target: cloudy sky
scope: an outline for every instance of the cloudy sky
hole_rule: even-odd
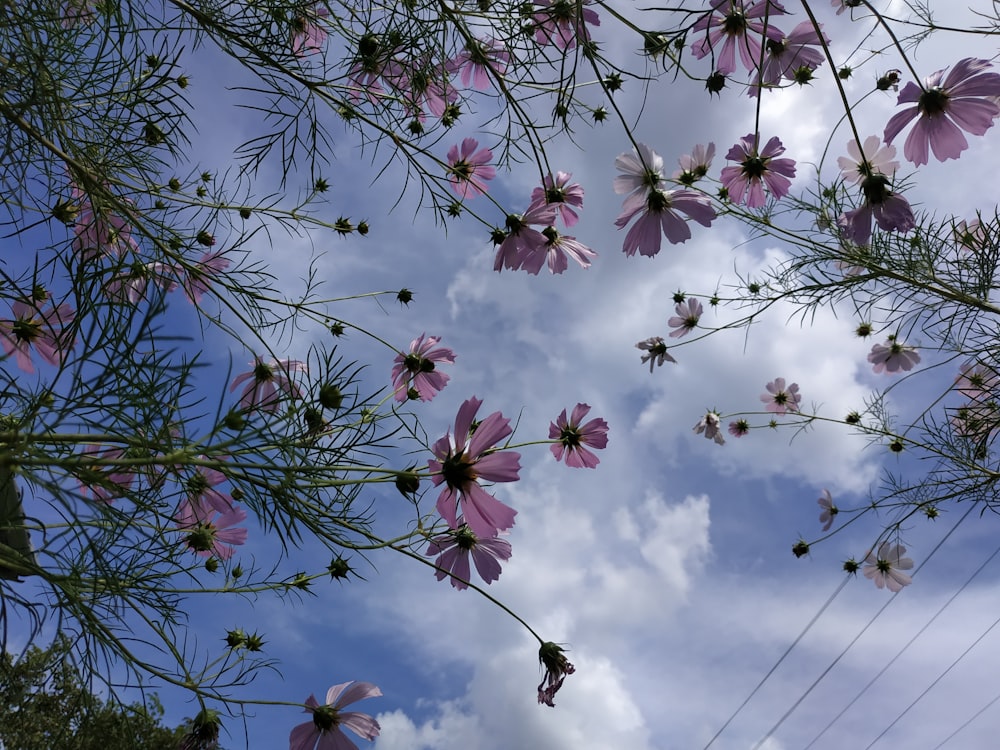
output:
[[[328,296],[406,287],[416,294],[409,307],[352,301],[333,313],[402,347],[422,332],[438,336],[458,355],[446,390],[416,410],[432,440],[449,429],[459,404],[474,395],[518,422],[517,441],[543,439],[558,413],[583,401],[610,424],[609,443],[595,471],[557,465],[546,446],[524,447],[520,482],[495,487],[496,496],[519,511],[509,538],[514,554],[490,592],[548,640],[564,644],[576,668],[550,708],[536,705],[537,643],[516,621],[473,591],[456,591],[428,568],[391,552],[374,557],[365,581],[331,582],[297,606],[212,602],[192,616],[192,628],[206,643],[234,625],[264,633],[281,674],[265,673],[248,690],[254,698],[295,701],[349,679],[375,682],[386,695],[357,705],[382,723],[377,750],[608,750],[936,747],[956,731],[950,747],[989,747],[997,719],[995,673],[1000,651],[995,558],[998,523],[992,514],[953,505],[935,521],[912,520],[901,537],[919,568],[912,585],[895,597],[860,576],[846,581],[840,565],[849,557],[862,559],[892,515],[866,516],[796,560],[792,543],[821,536],[816,500],[825,487],[843,508],[864,507],[885,471],[920,472],[923,464],[897,456],[838,425],[821,424],[805,432],[758,430],[720,447],[691,431],[706,410],[757,411],[765,384],[779,376],[799,384],[804,404],[833,419],[862,408],[870,394],[887,383],[865,360],[873,341],[856,338],[851,310],[820,309],[803,324],[793,308],[777,306],[747,331],[725,331],[674,351],[678,363],[648,372],[634,344],[653,335],[666,336],[676,290],[703,299],[783,260],[786,251],[778,240],[749,240],[739,224],[723,220],[653,258],[625,258],[614,222],[621,202],[611,189],[615,156],[631,146],[610,123],[551,144],[549,162],[586,187],[584,210],[573,234],[600,253],[593,266],[556,276],[492,271],[493,249],[480,224],[453,222],[444,233],[402,188],[403,175],[392,165],[374,185],[370,160],[348,139],[338,144],[329,197],[331,214],[368,218],[370,235],[343,239],[321,234],[253,248],[292,290],[314,261]],[[642,115],[634,134],[661,154],[669,168],[696,143],[713,140],[720,154],[753,128],[754,103],[735,88],[710,99],[700,82],[628,84],[618,101],[629,116]],[[800,165],[795,190],[809,190],[838,111],[826,64],[814,86],[766,95],[760,125],[762,136],[778,135]],[[989,131],[958,161],[921,169],[910,199],[930,209],[972,217],[1000,161],[1000,132]],[[279,748],[303,716],[290,709],[263,707],[242,726],[231,719],[228,747]],[[988,43],[944,37],[922,49],[914,62],[923,76],[971,54],[992,55]],[[526,167],[498,176],[492,192],[515,210],[524,208],[538,173]],[[388,386],[391,358],[356,335],[347,337],[343,353],[369,361],[368,383]],[[843,60],[862,36],[862,25],[819,7],[836,56]],[[636,65],[635,42],[607,17],[595,36],[624,65]],[[872,97],[860,110],[861,134],[880,133],[896,104],[893,94]],[[386,490],[371,498],[384,523],[408,520],[398,495]],[[872,75],[904,65],[887,53],[865,67],[856,92],[869,88]],[[823,174],[829,178],[850,136],[843,127],[833,135]],[[192,708],[167,692],[168,718],[180,721]],[[701,324],[714,328],[734,319],[731,310],[707,311]],[[328,561],[306,548],[295,565],[320,570]],[[202,133],[211,149],[234,137],[221,129]],[[454,141],[477,133],[471,120],[454,128]],[[287,352],[301,356],[311,342],[307,332]],[[220,366],[245,354],[219,351]]]

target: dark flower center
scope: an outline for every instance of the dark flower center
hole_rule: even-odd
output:
[[[562,428],[560,436],[560,442],[565,446],[571,449],[578,447],[581,443],[581,436],[578,427],[570,425]]]
[[[944,90],[939,87],[934,87],[920,94],[918,102],[918,110],[930,118],[939,115],[948,109],[949,96]]]
[[[660,190],[654,190],[647,196],[647,208],[650,213],[659,213],[670,207],[670,200],[666,193]]]
[[[453,489],[459,488],[470,482],[473,482],[479,477],[473,469],[475,461],[467,461],[463,450],[455,455],[451,455],[442,462],[442,474],[448,486]]]
[[[889,184],[889,180],[886,176],[877,173],[873,173],[863,179],[861,185],[866,201],[870,204],[875,205],[879,205],[885,202],[891,194],[888,188]]]
[[[199,552],[211,550],[215,541],[216,529],[214,525],[210,523],[200,524],[187,536],[187,544],[191,549]]]
[[[203,474],[199,472],[190,477],[187,481],[186,486],[189,493],[195,496],[200,496],[210,487],[207,479]]]
[[[661,341],[656,344],[649,349],[651,356],[661,356],[667,353],[667,347],[665,343]]]
[[[404,365],[409,372],[414,373],[427,373],[435,371],[435,363],[430,360],[413,353],[409,353],[404,360]]]
[[[774,395],[774,402],[779,405],[785,405],[788,401],[788,397],[787,393],[783,391],[779,391],[778,393]]]
[[[561,187],[546,188],[545,194],[547,203],[563,203],[566,199],[566,191]]]
[[[745,15],[739,11],[733,11],[724,18],[722,26],[725,33],[729,35],[740,35],[745,34],[748,26]]]
[[[752,179],[759,179],[768,169],[767,162],[770,160],[762,158],[758,155],[753,155],[746,158],[741,164],[743,174]]]
[[[258,362],[255,366],[253,375],[256,382],[261,383],[270,381],[274,378],[274,373],[271,366],[262,362]]]
[[[468,181],[471,177],[474,170],[473,166],[465,160],[461,160],[452,165],[449,169],[450,173],[454,175],[461,181]]]
[[[40,337],[42,326],[41,322],[36,319],[27,320],[23,319],[13,321],[12,332],[15,337],[22,341],[32,342]]]
[[[326,732],[331,730],[338,726],[340,722],[338,710],[332,706],[326,705],[313,708],[313,721],[315,726],[322,732]]]
[[[477,539],[474,533],[469,529],[467,525],[463,524],[455,533],[455,540],[458,547],[465,550],[472,550],[476,545]]]

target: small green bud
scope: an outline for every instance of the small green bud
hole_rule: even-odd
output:
[[[343,324],[339,322],[334,322],[336,323],[331,324],[329,329],[331,334],[335,337],[339,337],[343,336],[345,332],[345,328]]]
[[[342,392],[336,384],[325,384],[319,389],[318,399],[321,405],[327,409],[337,410],[341,407],[343,400]]]
[[[413,293],[409,290],[403,287],[397,294],[397,301],[404,305],[408,305],[413,299]]]
[[[245,220],[250,218],[252,214],[252,210],[247,207],[243,207],[239,209],[239,214],[241,218]]]
[[[247,635],[246,640],[246,647],[248,651],[255,652],[261,651],[265,642],[262,636],[255,632],[255,633]]]
[[[419,490],[420,484],[420,479],[414,470],[415,466],[398,474],[395,479],[395,485],[397,489],[402,495],[407,496],[413,495]]]
[[[239,648],[245,645],[247,636],[242,629],[237,628],[237,629],[228,631],[225,640],[230,649],[234,649]]]
[[[856,574],[860,568],[860,564],[852,558],[851,558],[843,563],[843,570],[850,574]]]
[[[174,177],[168,181],[168,188],[173,191],[178,191],[181,189],[182,185],[181,181],[178,178]]]
[[[800,539],[793,545],[792,550],[793,554],[798,558],[800,558],[808,554],[810,545],[805,541]]]
[[[219,565],[219,561],[214,557],[210,557],[205,563],[205,568],[208,572],[213,573],[217,572]],[[200,542],[192,543],[189,536],[189,544],[192,544],[192,548],[196,550],[204,551],[194,544],[200,544]]]
[[[329,184],[326,180],[322,178],[318,178],[314,184],[314,191],[320,193],[326,192],[329,188]]]
[[[223,424],[228,430],[238,431],[242,430],[246,423],[244,415],[242,412],[235,410],[230,410],[225,416],[223,420]]]
[[[344,558],[338,556],[333,559],[328,567],[332,579],[346,579],[351,571],[352,572],[350,565]]]

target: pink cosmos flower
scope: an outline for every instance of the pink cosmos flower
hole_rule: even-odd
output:
[[[15,356],[18,367],[26,373],[35,373],[30,354],[32,347],[49,364],[58,365],[63,361],[75,343],[75,337],[65,329],[74,321],[75,313],[68,304],[54,305],[46,294],[46,300],[40,304],[32,300],[17,300],[12,305],[13,320],[0,320],[0,342],[7,356]]]
[[[836,10],[838,15],[842,14],[845,10],[858,7],[862,5],[862,0],[832,0],[832,5]]]
[[[541,232],[546,241],[541,245],[523,244],[516,267],[536,276],[543,265],[547,265],[551,274],[561,274],[568,268],[568,258],[573,258],[582,268],[590,268],[592,258],[597,257],[597,253],[571,236],[561,235],[552,225]]]
[[[324,5],[316,4],[311,10],[300,16],[295,17],[292,22],[293,30],[291,41],[292,52],[298,56],[320,52],[328,36],[328,32],[318,21],[329,17],[329,11]]]
[[[709,198],[697,192],[682,189],[678,190],[657,190],[650,192],[643,203],[639,203],[631,196],[624,201],[623,211],[615,221],[615,225],[621,230],[635,217],[640,217],[627,233],[623,245],[623,250],[627,256],[633,256],[637,250],[642,256],[653,257],[661,250],[661,233],[673,244],[682,243],[691,237],[691,230],[682,214],[708,228],[716,217]]]
[[[535,24],[535,41],[542,46],[553,44],[560,50],[573,49],[577,44],[577,40],[589,41],[590,37],[586,24],[600,27],[600,18],[596,11],[586,6],[590,5],[593,0],[533,0],[533,4],[543,9],[532,16]],[[582,13],[578,16],[578,8],[582,8]]]
[[[510,55],[502,43],[494,39],[487,40],[474,40],[468,43],[468,47],[445,65],[446,69],[451,75],[460,74],[462,83],[467,89],[470,85],[477,90],[488,90],[491,86],[491,76],[502,77],[506,72],[510,62]]]
[[[723,186],[727,189],[730,200],[738,204],[744,203],[751,208],[763,207],[766,201],[765,184],[776,200],[783,197],[790,191],[791,179],[796,173],[794,160],[786,158],[775,158],[786,151],[778,137],[772,137],[758,154],[757,137],[752,133],[743,137],[726,155],[727,160],[740,162],[740,166],[724,167],[720,175]]]
[[[884,344],[875,344],[867,358],[868,362],[873,365],[873,371],[878,374],[883,372],[890,374],[911,370],[921,359],[916,350],[899,342],[894,336],[889,336]]]
[[[736,438],[740,438],[748,434],[750,430],[750,426],[746,419],[739,419],[729,423],[728,432]]]
[[[839,157],[838,162],[845,180],[860,184],[863,195],[863,204],[857,208],[847,212],[837,220],[845,238],[859,246],[869,245],[871,236],[871,224],[873,217],[879,227],[886,231],[907,232],[915,226],[915,217],[906,198],[889,190],[890,178],[900,165],[892,159],[896,153],[895,147],[888,145],[882,146],[878,136],[868,136],[861,148],[853,138],[848,144],[849,157]]]
[[[463,200],[487,193],[488,188],[485,181],[493,179],[496,174],[496,169],[488,164],[492,157],[492,152],[487,148],[476,150],[479,145],[478,141],[472,138],[467,138],[462,141],[461,150],[458,145],[453,145],[448,152],[448,179],[452,184],[453,191]]]
[[[852,138],[847,145],[848,157],[841,156],[836,159],[841,170],[841,176],[846,181],[862,185],[866,179],[877,174],[892,177],[899,168],[899,162],[895,161],[896,147],[889,145],[883,145],[881,139],[874,135],[865,138],[863,146],[859,146],[858,142]]]
[[[67,29],[72,28],[78,25],[88,25],[94,20],[95,16],[94,10],[95,4],[89,0],[66,0],[63,5],[63,12],[61,22],[62,28]]]
[[[869,552],[865,558],[863,572],[866,578],[871,579],[879,589],[886,588],[895,593],[912,582],[911,576],[901,571],[912,569],[914,564],[912,559],[901,557],[907,551],[903,545],[891,545],[887,542],[883,542],[878,549],[877,555],[874,550]]]
[[[691,154],[679,157],[678,162],[681,169],[673,174],[673,178],[682,184],[690,186],[706,176],[714,158],[716,149],[714,142],[710,142],[706,145],[699,144],[694,147]]]
[[[736,70],[736,55],[737,49],[744,67],[749,71],[755,71],[761,58],[761,39],[780,41],[784,34],[772,24],[775,17],[787,13],[776,0],[761,0],[757,2],[744,3],[739,0],[711,0],[711,11],[702,16],[692,27],[692,36],[697,40],[692,45],[692,54],[698,59],[714,54],[716,71],[727,76]],[[765,30],[765,16],[767,16],[767,25]]]
[[[207,509],[194,502],[184,500],[174,517],[178,530],[187,531],[185,542],[189,548],[199,556],[204,558],[213,557],[223,560],[229,559],[235,552],[235,546],[245,544],[249,531],[245,528],[231,528],[247,519],[247,512],[242,508],[235,506],[222,513],[214,509]]]
[[[601,418],[590,419],[586,424],[580,424],[591,408],[588,404],[578,403],[574,408],[568,420],[565,408],[554,422],[550,423],[549,438],[559,441],[549,446],[551,451],[558,462],[565,458],[566,465],[575,468],[595,468],[599,463],[599,458],[584,446],[590,446],[596,449],[604,449],[607,445],[607,434],[609,429],[606,421]]]
[[[765,411],[783,415],[789,412],[798,412],[801,401],[798,383],[793,383],[787,386],[784,378],[777,378],[773,381],[769,382],[766,386],[767,393],[761,395],[760,400],[766,404]]]
[[[424,56],[416,59],[408,58],[404,60],[397,58],[390,61],[384,67],[383,76],[391,86],[401,94],[407,110],[421,122],[425,120],[424,105],[436,117],[443,117],[449,105],[458,100],[459,93],[446,77],[441,77],[440,64]]]
[[[778,85],[783,78],[794,80],[804,71],[812,71],[819,67],[826,59],[821,46],[831,42],[825,34],[820,35],[809,20],[800,23],[786,36],[775,38],[769,38],[766,44],[767,54],[758,84],[750,87],[750,95],[755,95],[761,85],[766,86]]]
[[[212,279],[221,275],[230,265],[230,260],[224,257],[223,251],[206,252],[189,271],[187,276],[182,285],[186,295],[193,304],[200,303],[203,295],[212,290]]]
[[[651,192],[663,189],[665,185],[663,178],[663,158],[644,143],[638,143],[631,153],[625,152],[616,157],[615,166],[622,174],[616,176],[613,182],[614,193],[627,195],[625,206],[642,205]]]
[[[307,372],[306,363],[294,360],[269,358],[268,362],[256,356],[254,361],[249,363],[253,369],[234,378],[229,389],[231,393],[243,383],[247,383],[240,397],[240,407],[247,412],[256,409],[272,413],[276,412],[283,397],[294,398],[302,398],[301,388],[292,378],[292,372]]]
[[[427,336],[423,333],[411,342],[408,354],[399,353],[395,358],[391,374],[395,401],[403,402],[410,398],[429,401],[444,388],[451,377],[447,374],[437,371],[436,366],[441,363],[454,364],[455,356],[451,349],[437,346],[441,339],[435,336]]]
[[[725,441],[720,428],[720,417],[718,413],[709,410],[694,427],[693,430],[696,434],[704,434],[705,438],[713,440],[720,445],[724,445]]]
[[[666,362],[676,363],[676,361],[668,352],[667,347],[663,338],[657,336],[638,342],[635,346],[646,353],[641,356],[641,361],[644,365],[648,361],[650,365],[651,374],[655,366],[661,366]]]
[[[945,77],[945,69],[939,70],[926,79],[922,87],[909,81],[899,94],[897,103],[914,105],[894,115],[885,127],[884,140],[889,143],[915,118],[919,118],[905,141],[903,154],[907,160],[918,166],[928,163],[928,155],[930,150],[938,160],[957,159],[969,145],[961,130],[974,135],[983,135],[993,124],[1000,112],[1000,106],[991,98],[1000,95],[1000,74],[986,71],[992,67],[987,59],[964,58],[958,62]]]
[[[547,252],[548,237],[532,226],[550,227],[554,222],[556,210],[552,204],[533,202],[523,215],[509,214],[506,221],[507,232],[497,248],[493,270],[499,272],[504,268],[515,270],[522,268],[526,259],[541,255],[541,260],[537,261],[536,274],[539,270]]]
[[[473,428],[475,416],[482,402],[473,396],[461,405],[456,416],[454,439],[449,432],[431,446],[435,457],[427,463],[435,486],[446,484],[439,497],[436,507],[451,528],[457,528],[459,506],[468,526],[477,537],[487,539],[513,526],[516,512],[483,490],[477,481],[504,482],[518,481],[519,453],[497,449],[496,444],[513,433],[508,420],[499,412],[491,413]]]
[[[202,513],[206,513],[211,509],[223,514],[233,509],[234,502],[231,496],[216,489],[216,486],[227,480],[222,472],[212,468],[198,466],[194,468],[194,473],[185,481],[185,489],[187,493],[186,503],[199,508]]]
[[[545,673],[541,682],[538,687],[538,703],[554,707],[554,696],[563,685],[566,676],[575,673],[575,667],[565,656],[564,649],[554,642],[544,642],[539,649],[539,662],[545,669]]]
[[[960,372],[955,382],[955,389],[972,401],[980,401],[992,398],[994,392],[1000,385],[1000,375],[990,366],[977,361],[970,361],[960,365]]]
[[[952,429],[957,436],[972,439],[977,441],[992,440],[1000,429],[1000,408],[995,400],[991,398],[986,400],[976,401],[971,401],[956,409],[951,410],[953,414],[950,419]]]
[[[180,274],[178,267],[160,262],[154,262],[143,264],[138,262],[133,264],[129,271],[115,275],[104,285],[104,292],[110,296],[121,300],[125,300],[134,305],[145,299],[147,290],[150,282],[167,292],[175,290],[179,284],[171,277]]]
[[[312,693],[305,701],[305,712],[313,715],[312,720],[296,726],[290,733],[290,750],[357,750],[357,746],[343,733],[341,727],[347,728],[359,736],[371,741],[378,737],[380,730],[379,723],[369,715],[357,712],[344,712],[343,708],[360,700],[382,696],[381,690],[373,684],[365,682],[348,682],[332,686],[328,691],[325,705],[320,705]]]
[[[569,184],[572,174],[559,171],[554,178],[551,174],[544,177],[542,187],[537,187],[532,191],[529,213],[533,208],[542,207],[548,205],[555,209],[555,213],[568,229],[577,223],[578,215],[574,208],[582,208],[584,195],[584,190],[581,185],[575,183]]]
[[[438,555],[434,563],[438,569],[435,574],[438,581],[450,576],[451,585],[459,590],[467,589],[470,578],[470,554],[480,578],[487,584],[497,580],[502,572],[500,562],[509,560],[512,552],[510,543],[496,536],[485,538],[478,538],[465,523],[463,518],[459,517],[457,529],[432,539],[425,553],[428,557]]]
[[[828,489],[823,489],[820,497],[816,500],[821,509],[819,519],[820,523],[823,524],[822,531],[826,532],[830,529],[839,510],[833,501],[832,496]]]
[[[123,449],[90,444],[83,450],[82,455],[103,462],[99,464],[81,464],[80,489],[81,495],[102,502],[110,504],[117,498],[123,496],[131,487],[135,474],[124,467],[118,467],[104,462],[121,458],[126,454]]]
[[[978,218],[969,221],[963,220],[957,222],[954,227],[953,232],[955,240],[961,250],[965,252],[982,251],[990,245],[989,231]]]
[[[90,261],[102,255],[120,255],[127,251],[138,252],[138,244],[132,236],[132,227],[124,218],[95,209],[88,194],[76,185],[71,184],[71,196],[79,208],[74,225],[74,239],[72,243],[73,250],[82,261]]]
[[[675,329],[668,335],[672,338],[680,338],[686,335],[696,328],[703,312],[703,305],[695,298],[690,298],[675,306],[676,315],[668,319],[668,326]]]

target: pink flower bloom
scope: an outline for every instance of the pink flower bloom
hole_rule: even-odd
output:
[[[889,144],[915,118],[919,118],[905,141],[904,157],[917,166],[927,163],[930,150],[939,161],[958,158],[969,145],[961,130],[974,135],[983,135],[994,123],[995,118],[1000,114],[1000,106],[991,98],[1000,95],[1000,74],[986,71],[992,66],[988,60],[965,58],[958,62],[945,77],[945,69],[939,70],[926,79],[922,87],[909,81],[899,94],[897,103],[914,105],[894,115],[885,128],[884,141]]]
[[[720,417],[718,413],[709,410],[694,427],[693,430],[696,434],[704,434],[705,438],[713,440],[720,445],[725,444],[725,440],[721,432],[720,425]]]
[[[542,245],[523,243],[516,267],[536,276],[543,265],[547,264],[551,274],[562,274],[568,268],[568,256],[574,259],[582,268],[589,268],[591,264],[590,258],[596,257],[597,253],[571,236],[562,235],[552,225],[541,232],[546,241]]]
[[[898,162],[892,160],[897,150],[891,145],[882,146],[878,136],[868,136],[862,149],[854,139],[847,144],[850,157],[838,157],[844,180],[860,183],[863,195],[863,204],[857,208],[847,212],[837,220],[845,238],[859,246],[869,245],[871,236],[871,224],[873,217],[881,230],[907,232],[915,226],[915,217],[906,198],[889,190],[890,177],[898,168]]]
[[[127,251],[138,252],[138,245],[132,236],[132,226],[123,218],[95,208],[87,193],[74,184],[70,186],[72,198],[77,204],[79,209],[74,226],[74,239],[72,245],[74,251],[84,261],[90,261],[102,255],[120,255]]]
[[[498,537],[480,538],[473,533],[460,516],[458,528],[431,540],[425,554],[429,556],[439,555],[435,561],[437,580],[442,580],[446,577],[450,577],[451,585],[459,590],[467,589],[470,578],[470,554],[481,579],[488,584],[497,580],[502,573],[500,561],[510,560],[512,552],[510,543]]]
[[[674,173],[673,178],[683,184],[690,186],[706,176],[714,158],[716,149],[714,142],[709,142],[707,146],[699,144],[694,147],[690,155],[684,155],[679,158],[680,171]]]
[[[441,117],[445,114],[447,107],[458,99],[459,93],[446,77],[442,77],[439,64],[426,57],[415,59],[394,59],[385,65],[383,76],[395,90],[402,95],[406,109],[421,122],[426,118],[423,111],[425,103],[428,110],[436,117]]]
[[[832,0],[832,6],[837,9],[837,15],[841,14],[846,10],[862,6],[862,0]]]
[[[195,265],[188,272],[187,278],[183,283],[183,288],[188,299],[194,304],[200,303],[204,294],[211,291],[213,278],[221,275],[230,266],[230,260],[224,257],[223,251],[206,252]]]
[[[780,199],[788,193],[791,186],[791,179],[796,173],[794,160],[786,158],[775,158],[786,151],[777,137],[772,137],[767,143],[763,150],[758,153],[756,136],[752,133],[743,137],[726,155],[727,160],[740,162],[740,166],[725,167],[721,173],[721,180],[729,195],[730,200],[738,204],[744,203],[751,208],[758,208],[764,206],[766,199],[764,185],[772,193],[775,199]]]
[[[820,36],[809,20],[798,24],[787,37],[770,38],[766,44],[767,54],[759,81],[760,85],[769,86],[778,85],[783,78],[795,80],[802,70],[811,71],[819,67],[826,58],[822,50],[823,43],[829,44],[830,40],[824,35]],[[759,90],[759,84],[750,87],[751,96]]]
[[[869,552],[865,559],[863,572],[866,578],[871,579],[879,589],[886,588],[895,593],[912,582],[911,576],[901,571],[912,569],[914,564],[912,559],[901,557],[907,551],[903,545],[891,545],[887,542],[883,542],[880,546],[876,555],[874,550]]]
[[[558,462],[565,458],[566,465],[575,468],[596,468],[600,459],[584,446],[590,446],[596,449],[604,449],[607,445],[608,424],[604,419],[598,418],[592,419],[581,425],[583,419],[589,412],[591,408],[588,404],[578,403],[569,418],[565,409],[560,413],[555,422],[550,423],[549,438],[559,441],[549,446],[551,451]]]
[[[746,3],[736,0],[712,0],[710,12],[702,16],[692,27],[692,37],[697,40],[692,45],[692,53],[697,60],[715,54],[715,69],[724,76],[736,71],[736,53],[738,49],[741,61],[746,69],[752,72],[756,70],[761,59],[761,39],[780,41],[784,34],[773,25],[773,18],[787,13],[776,0],[762,0],[758,2]],[[767,16],[767,25],[765,31],[765,16]],[[717,48],[721,40],[723,46]]]
[[[240,404],[242,409],[248,411],[256,409],[272,413],[276,412],[283,397],[294,398],[302,398],[301,387],[292,380],[292,372],[307,372],[306,364],[300,361],[284,359],[280,360],[271,358],[267,362],[256,356],[254,361],[249,363],[253,369],[234,378],[229,389],[231,393],[243,383],[247,383],[241,395]]]
[[[970,221],[962,220],[956,223],[953,230],[955,241],[958,245],[960,250],[967,252],[981,251],[990,246],[989,232],[978,218]]]
[[[841,169],[841,175],[845,181],[862,185],[866,179],[876,175],[883,175],[892,177],[899,168],[899,162],[895,161],[896,151],[895,147],[890,145],[883,145],[881,139],[873,134],[865,139],[863,146],[859,146],[857,141],[852,139],[847,143],[848,157],[838,157],[837,161]]]
[[[487,147],[477,151],[478,141],[472,138],[465,138],[462,143],[460,150],[458,145],[453,145],[448,152],[448,179],[452,184],[452,189],[460,198],[466,199],[487,193],[488,188],[485,181],[493,179],[496,174],[496,169],[488,164],[492,157],[492,153]]]
[[[534,4],[543,9],[533,15],[535,26],[535,41],[542,46],[552,44],[562,51],[576,46],[578,38],[589,42],[590,36],[586,24],[600,27],[600,18],[596,11],[585,6],[590,5],[592,0],[534,0]],[[578,7],[582,7],[582,13],[578,16]]]
[[[444,388],[451,377],[447,374],[437,371],[436,366],[441,363],[454,364],[455,356],[451,349],[437,346],[441,337],[431,336],[425,337],[423,332],[419,337],[413,340],[408,354],[399,353],[395,358],[392,374],[395,401],[403,402],[410,398],[429,401]]]
[[[317,4],[304,14],[294,18],[292,22],[293,30],[291,42],[292,52],[300,57],[309,54],[322,51],[322,47],[328,36],[326,29],[319,23],[319,19],[329,18],[329,10],[323,5]]]
[[[675,307],[676,315],[668,319],[668,325],[675,329],[668,335],[672,338],[680,338],[686,335],[696,328],[703,312],[703,305],[695,298],[691,298],[681,303],[678,303]]]
[[[624,228],[635,216],[639,217],[626,235],[623,245],[624,254],[631,256],[638,250],[642,256],[654,257],[661,250],[661,233],[673,244],[682,243],[691,237],[691,230],[682,214],[706,227],[710,226],[716,215],[709,199],[696,191],[682,190],[657,190],[649,193],[644,203],[637,203],[630,197],[626,199],[622,212],[614,223],[619,229]]]
[[[539,649],[539,662],[546,669],[542,681],[538,687],[538,703],[554,707],[554,696],[562,686],[566,676],[575,673],[575,667],[566,657],[563,648],[552,642],[544,642]]]
[[[832,496],[828,489],[824,489],[821,494],[820,498],[817,499],[817,504],[821,507],[821,512],[819,518],[820,523],[823,524],[822,531],[826,532],[830,529],[839,510],[833,501]]]
[[[247,519],[246,510],[235,506],[222,513],[214,509],[205,509],[197,503],[184,500],[174,517],[179,530],[187,531],[185,542],[189,548],[202,558],[215,557],[221,560],[229,559],[235,553],[235,546],[245,544],[249,532],[244,528],[231,528]]]
[[[992,398],[994,393],[1000,385],[1000,375],[991,367],[983,363],[975,361],[970,361],[961,365],[960,373],[955,382],[955,389],[972,401],[982,401]]]
[[[497,449],[496,444],[513,433],[508,420],[498,411],[486,417],[473,429],[475,415],[482,402],[474,397],[461,404],[456,418],[454,439],[449,432],[431,446],[435,457],[428,462],[428,471],[433,474],[432,480],[435,486],[445,484],[435,507],[452,528],[457,528],[458,507],[469,527],[478,538],[488,538],[513,526],[516,512],[483,490],[477,481],[504,482],[518,481],[519,453]]]
[[[88,25],[94,20],[95,16],[94,10],[95,4],[89,0],[66,0],[63,5],[63,15],[61,21],[61,26],[65,29],[73,28],[78,25]]]
[[[950,420],[953,432],[958,436],[978,441],[992,440],[1000,428],[1000,413],[997,402],[993,399],[978,401],[972,401],[954,410]]]
[[[185,502],[198,508],[202,513],[206,513],[211,509],[223,514],[232,510],[235,506],[231,496],[214,488],[226,480],[225,474],[215,469],[199,466],[194,468],[194,473],[185,481],[185,488],[187,495]]]
[[[493,269],[499,273],[503,268],[514,270],[522,268],[526,259],[541,254],[542,259],[537,261],[537,267],[534,273],[538,272],[547,252],[548,237],[540,231],[532,228],[532,226],[548,227],[555,222],[555,207],[551,204],[533,202],[523,215],[509,214],[506,221],[507,233],[498,246]]]
[[[577,223],[578,215],[574,208],[582,208],[584,195],[584,189],[577,183],[569,184],[572,174],[559,171],[554,178],[551,174],[544,177],[542,187],[537,187],[532,191],[529,213],[533,208],[542,207],[548,205],[555,209],[556,216],[560,217],[567,228],[571,227]]]
[[[736,438],[740,438],[748,434],[750,429],[749,423],[744,419],[740,419],[730,423],[728,427],[728,432]]]
[[[663,158],[644,143],[639,143],[631,153],[625,152],[616,157],[615,166],[621,173],[613,181],[614,193],[627,195],[623,208],[643,204],[650,193],[664,188],[663,171]]]
[[[372,741],[379,735],[380,727],[377,721],[368,714],[342,711],[346,706],[364,699],[383,696],[381,690],[373,684],[365,682],[349,682],[332,686],[328,691],[325,705],[320,705],[312,693],[307,699],[305,712],[313,715],[312,720],[296,726],[290,733],[290,750],[357,750],[357,746],[343,733],[341,727],[347,728],[359,736]]]
[[[171,277],[179,274],[178,267],[159,262],[153,262],[144,264],[136,262],[128,272],[116,274],[104,286],[105,293],[120,300],[125,300],[134,305],[145,299],[149,283],[152,282],[167,292],[175,290],[179,284]]]
[[[655,366],[661,366],[666,362],[676,363],[676,361],[668,352],[664,339],[661,337],[653,337],[637,343],[635,346],[647,353],[640,356],[643,364],[649,361],[650,367],[651,374]]]
[[[91,464],[82,463],[78,477],[80,484],[80,493],[85,497],[89,497],[96,501],[111,503],[116,498],[123,496],[131,487],[135,476],[133,472],[124,467],[118,467],[104,462],[122,458],[125,454],[124,449],[107,447],[91,444],[83,450],[82,455],[103,462]]]
[[[766,404],[765,410],[781,415],[791,412],[798,412],[801,399],[798,383],[793,383],[786,387],[785,378],[777,378],[773,381],[769,382],[766,386],[767,393],[761,395],[760,400]]]
[[[890,374],[911,370],[921,359],[916,350],[899,342],[894,336],[890,336],[883,345],[875,344],[867,358],[868,362],[873,365],[873,371],[878,374],[883,372]]]
[[[510,60],[510,55],[502,43],[493,39],[484,41],[476,40],[469,42],[467,48],[446,64],[447,71],[452,75],[460,74],[462,83],[467,89],[470,85],[477,90],[488,90],[491,85],[491,70],[493,76],[502,77],[506,73]]]
[[[30,355],[31,347],[49,364],[60,365],[75,342],[74,336],[65,329],[74,320],[75,313],[69,305],[64,303],[57,306],[46,296],[45,301],[40,304],[32,300],[17,300],[12,305],[13,320],[0,320],[0,342],[7,356],[15,355],[18,368],[27,373],[34,373],[34,368]],[[49,307],[44,309],[47,302]]]

